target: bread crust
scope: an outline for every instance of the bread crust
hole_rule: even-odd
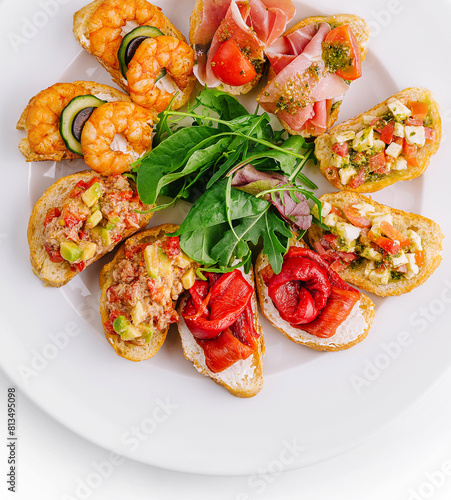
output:
[[[163,344],[166,338],[169,327],[162,331],[154,332],[150,342],[139,346],[131,341],[125,341],[118,335],[112,334],[104,327],[104,332],[108,341],[118,355],[132,361],[140,361],[149,359],[156,354]],[[111,261],[103,267],[99,277],[99,285],[101,289],[100,312],[103,326],[109,321],[108,311],[105,306],[107,298],[107,290],[113,283],[113,272],[120,261],[124,259],[125,255],[126,243],[123,243]],[[140,232],[128,239],[128,245],[134,245],[140,243],[154,242],[166,234],[175,232],[179,226],[172,224],[164,224]]]
[[[33,151],[28,140],[28,137],[24,137],[19,144],[19,148],[27,162],[42,161],[60,161],[66,159],[72,159],[81,158],[83,157],[68,150],[55,152],[46,154],[39,154]],[[101,84],[91,81],[76,81],[72,83],[85,89],[87,94],[100,95],[108,95],[110,101],[124,101],[131,102],[130,96],[114,88],[107,85]],[[36,96],[33,96],[22,113],[16,126],[17,130],[23,130],[27,131],[26,123],[29,109],[33,104]]]
[[[115,69],[106,63],[99,57],[94,55],[91,50],[91,46],[89,38],[89,22],[91,17],[104,0],[96,0],[85,6],[74,14],[73,27],[73,32],[76,39],[79,44],[98,61],[101,66],[111,75],[113,81],[126,92],[128,92],[128,86],[127,81],[122,75],[119,69]],[[173,103],[173,109],[179,109],[189,101],[197,79],[192,75],[186,88],[181,92],[177,96]],[[186,38],[183,35],[170,21],[165,15],[165,25],[161,30],[164,35],[171,36],[186,42]]]
[[[439,225],[430,219],[420,215],[392,208],[376,202],[370,197],[361,194],[348,191],[324,194],[319,198],[322,202],[326,201],[341,209],[348,204],[365,203],[373,205],[377,211],[392,214],[395,226],[404,229],[411,228],[419,234],[422,240],[425,257],[425,263],[420,267],[420,271],[414,278],[383,284],[375,284],[364,276],[366,261],[354,268],[349,267],[337,273],[343,280],[360,288],[380,296],[392,296],[399,295],[409,292],[423,283],[430,277],[441,261],[442,241],[444,236]],[[321,240],[323,232],[315,223],[307,232],[308,243],[313,247],[314,243]]]
[[[365,60],[367,52],[367,43],[370,33],[369,27],[365,20],[358,16],[350,14],[339,14],[330,16],[314,16],[304,19],[287,30],[282,36],[286,36],[311,24],[327,23],[334,27],[345,24],[349,24],[355,36],[359,46],[362,62]],[[338,120],[339,111],[342,101],[338,101],[329,116],[327,122],[327,130]],[[279,118],[280,124],[292,135],[301,135],[306,138],[313,137],[310,133],[303,131],[299,132],[294,130],[283,120]],[[268,74],[267,79],[269,83],[276,75],[271,65],[268,70]]]
[[[425,88],[410,87],[397,93],[365,112],[332,128],[326,133],[319,136],[315,141],[315,154],[319,162],[319,168],[322,175],[336,188],[342,190],[365,193],[375,192],[399,181],[411,180],[419,176],[428,168],[431,158],[437,151],[440,144],[442,129],[440,113],[438,104],[435,100],[431,91]],[[419,149],[417,157],[419,165],[416,167],[410,166],[405,170],[392,171],[380,179],[372,182],[367,182],[354,189],[342,184],[339,177],[334,182],[329,179],[325,172],[331,164],[332,150],[332,137],[338,133],[350,130],[358,132],[368,126],[363,123],[364,115],[381,116],[390,109],[387,105],[390,98],[395,98],[406,103],[410,101],[427,101],[430,105],[430,113],[432,120],[432,127],[437,131],[437,139],[432,143],[427,143]]]
[[[251,82],[241,86],[233,86],[221,83],[217,88],[231,95],[242,95],[246,94],[250,91],[257,85],[264,73],[266,64],[262,65],[262,69]],[[202,21],[203,4],[203,0],[196,0],[195,4],[190,17],[190,25],[189,36],[191,45],[194,45],[193,42],[198,29]],[[263,53],[262,54],[262,59],[266,59]]]
[[[28,240],[30,251],[30,260],[33,272],[43,281],[46,286],[60,287],[68,283],[73,278],[80,272],[72,269],[66,261],[58,263],[52,262],[44,248],[44,242],[43,223],[48,210],[56,206],[60,206],[62,201],[67,197],[76,183],[82,180],[88,182],[94,177],[99,176],[95,171],[87,171],[78,172],[62,178],[57,181],[46,190],[35,205],[30,216],[27,233]],[[149,213],[144,216],[141,222],[141,227],[145,227],[154,213]],[[134,228],[130,228],[125,231],[122,240],[126,238],[137,231],[139,229]],[[90,261],[88,265],[97,260],[107,253],[106,251]]]
[[[360,342],[368,335],[375,313],[375,306],[369,297],[361,293],[360,301],[358,306],[364,320],[364,327],[359,329],[357,333],[345,336],[339,341],[335,335],[326,339],[321,338],[298,329],[294,329],[290,324],[281,318],[278,312],[268,294],[268,288],[263,279],[261,272],[269,263],[267,257],[261,252],[257,258],[255,267],[256,277],[256,285],[260,307],[263,314],[273,326],[289,339],[298,344],[303,345],[315,350],[322,351],[337,351],[347,349]],[[304,243],[300,242],[295,245],[305,247]]]
[[[252,268],[247,276],[243,274],[249,283],[253,286],[254,290],[252,298],[252,308],[254,315],[254,327],[256,331],[260,336],[257,342],[257,348],[254,354],[246,360],[241,360],[222,372],[215,373],[208,369],[205,363],[205,358],[202,348],[197,344],[183,319],[181,314],[189,295],[185,295],[181,298],[178,310],[180,320],[178,326],[185,358],[192,363],[198,372],[205,376],[209,377],[215,382],[223,387],[234,396],[244,398],[253,397],[263,388],[263,357],[265,350],[263,331],[258,318],[258,313],[257,300],[254,285],[254,274]],[[230,371],[235,368],[238,373],[230,379]],[[235,365],[243,367],[241,372]],[[249,376],[247,369],[253,371]]]

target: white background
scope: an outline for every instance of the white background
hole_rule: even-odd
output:
[[[255,475],[232,478],[183,474],[159,469],[116,457],[76,435],[44,413],[19,392],[17,396],[18,457],[17,493],[7,493],[6,409],[7,388],[12,385],[2,373],[0,380],[0,471],[0,498],[41,499],[113,499],[118,498],[145,499],[224,499],[239,500],[272,498],[283,499],[293,498],[346,500],[363,499],[411,500],[420,498],[451,499],[451,407],[449,395],[451,387],[451,369],[441,379],[401,418],[359,447],[338,457],[310,467],[289,472],[280,472],[284,467],[277,459]],[[442,1],[429,2],[410,0],[392,0],[374,1],[367,5],[349,0],[337,3],[336,12],[351,12],[364,16],[370,24],[373,34],[371,49],[382,59],[399,52],[397,75],[405,64],[409,71],[413,65],[418,73],[418,82],[400,82],[400,87],[422,84],[423,74],[433,71],[444,78],[449,71],[447,65],[441,72],[430,66],[425,47],[432,51],[449,51],[449,3]],[[53,0],[33,1],[15,3],[10,33],[20,33],[27,21],[33,20],[31,13],[44,10],[43,5],[50,5]],[[47,35],[47,30],[55,37],[64,35],[57,25],[59,16],[49,16],[36,33],[27,40],[24,46]],[[450,134],[451,100],[441,102],[445,134]],[[30,75],[31,79],[47,80],[53,76],[56,82],[62,70],[43,66],[47,74]],[[57,2],[59,12],[73,12],[70,0]],[[405,43],[406,38],[411,51],[403,52],[394,42],[394,34]],[[68,49],[68,61],[77,54],[78,48],[74,42]],[[10,38],[2,40],[2,50],[13,50]],[[422,22],[427,24],[428,37],[423,35]],[[441,320],[451,317],[449,306]],[[261,439],[271,439],[271,428]],[[418,359],[418,370],[424,369],[422,359]],[[51,46],[48,54],[43,54],[43,58],[52,56]],[[431,23],[437,23],[437,30],[431,29]],[[449,329],[443,320],[439,327]]]

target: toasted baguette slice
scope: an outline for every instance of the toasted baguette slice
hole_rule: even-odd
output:
[[[343,192],[330,193],[322,195],[319,199],[323,202],[327,202],[343,211],[345,206],[363,203],[371,204],[377,213],[392,214],[394,227],[405,234],[410,229],[415,231],[421,238],[424,255],[424,264],[419,267],[419,273],[409,279],[404,278],[383,284],[373,282],[364,274],[369,262],[366,258],[360,264],[349,266],[338,273],[342,279],[351,284],[380,296],[388,296],[399,295],[409,292],[426,281],[439,265],[442,259],[442,241],[444,236],[438,224],[425,217],[386,206],[376,202],[369,197],[357,193]],[[323,235],[323,230],[313,223],[307,234],[310,245],[314,248],[316,242],[320,242]]]
[[[114,82],[126,92],[128,92],[128,86],[127,81],[122,75],[119,69],[114,68],[93,53],[90,40],[89,31],[90,20],[93,15],[102,4],[106,3],[105,0],[94,0],[74,14],[73,32],[78,43],[88,52],[93,55],[111,76]],[[173,103],[173,109],[178,109],[188,102],[195,85],[196,80],[193,75],[184,91],[178,94]],[[183,35],[170,21],[166,16],[163,16],[164,20],[163,25],[158,27],[163,34],[174,37],[185,42],[186,38]],[[122,25],[126,25],[126,21],[133,21],[130,19],[123,19]],[[157,9],[161,10],[159,6]]]
[[[433,96],[432,92],[424,88],[408,88],[395,94],[366,112],[361,114],[334,127],[326,133],[319,136],[315,141],[315,154],[318,160],[321,174],[337,189],[365,193],[374,192],[384,188],[398,181],[411,180],[421,175],[429,165],[431,158],[439,148],[441,136],[441,121],[439,107]],[[407,163],[407,168],[400,170],[391,169],[387,174],[381,174],[377,180],[368,180],[359,186],[354,188],[350,187],[348,183],[343,185],[339,175],[330,175],[329,168],[334,165],[334,154],[331,149],[336,136],[351,131],[357,133],[369,125],[364,123],[364,117],[381,117],[389,112],[388,103],[390,99],[397,99],[406,105],[410,102],[426,102],[429,107],[430,128],[435,129],[436,135],[434,142],[428,142],[423,146],[419,148],[416,157],[418,164],[414,166]]]
[[[208,368],[205,363],[205,357],[203,349],[198,345],[186,324],[181,314],[187,300],[187,296],[182,297],[178,310],[180,318],[178,326],[185,358],[192,362],[197,371],[203,375],[210,377],[213,381],[227,389],[233,395],[239,397],[251,397],[257,394],[261,389],[263,385],[263,364],[262,359],[265,349],[263,333],[258,318],[257,298],[254,291],[252,298],[252,308],[254,315],[254,325],[256,332],[260,335],[256,352],[250,356],[245,360],[240,360],[230,367],[221,372],[215,373]],[[254,287],[254,277],[252,268],[248,275],[243,274],[251,286]]]
[[[252,81],[244,85],[238,86],[233,86],[222,83],[218,86],[218,89],[232,95],[242,95],[246,94],[256,86],[260,80],[264,72],[265,64],[262,64],[260,70]],[[203,5],[203,0],[196,0],[190,19],[190,27],[189,36],[191,44],[193,45],[193,41],[202,21]],[[260,59],[265,60],[263,51]]]
[[[58,207],[69,194],[77,183],[80,181],[88,182],[95,177],[99,177],[98,173],[91,171],[82,171],[62,178],[57,181],[48,188],[34,206],[29,221],[27,236],[30,249],[30,259],[33,272],[48,286],[59,287],[64,285],[77,275],[79,271],[72,269],[67,261],[56,263],[51,261],[44,247],[44,220],[48,212],[51,208]],[[87,266],[113,249],[118,242],[105,247],[104,252],[86,262]],[[139,224],[141,228],[145,227],[153,214],[149,213],[139,216]],[[137,231],[139,228],[128,228],[122,236],[122,240],[126,238]]]
[[[60,161],[64,159],[69,159],[80,158],[82,157],[66,149],[62,151],[49,150],[46,154],[37,153],[33,150],[29,142],[28,137],[24,137],[19,144],[19,148],[27,162],[34,161]],[[122,92],[110,86],[90,81],[76,81],[72,84],[81,87],[86,90],[86,94],[91,94],[103,100],[110,101],[131,101],[130,97]],[[26,130],[28,133],[27,118],[30,107],[34,105],[35,99],[38,95],[31,98],[28,104],[22,113],[18,122],[16,128],[20,130]],[[55,131],[59,136],[59,130],[55,126]]]
[[[338,327],[336,333],[332,336],[328,338],[321,338],[294,327],[289,323],[281,318],[277,309],[268,294],[268,288],[263,279],[261,272],[269,263],[267,256],[260,253],[257,258],[255,267],[256,277],[256,283],[260,307],[264,316],[269,320],[271,324],[288,338],[294,342],[320,351],[335,351],[347,349],[363,340],[367,335],[371,326],[375,313],[375,305],[366,295],[362,294],[359,300],[343,323]],[[294,243],[299,246],[305,247],[302,241]]]
[[[338,14],[330,16],[315,16],[304,19],[286,31],[283,36],[286,36],[311,24],[328,23],[332,29],[338,26],[346,24],[350,25],[352,31],[358,43],[362,62],[365,60],[367,52],[367,43],[370,33],[369,27],[365,20],[355,15],[349,14]],[[338,118],[340,106],[343,100],[336,100],[331,109],[327,122],[327,128],[329,128],[335,123]],[[301,135],[307,138],[312,136],[309,132],[303,131],[299,132],[294,130],[283,120],[279,118],[280,124],[292,135]],[[269,66],[268,73],[268,82],[275,77],[275,71]]]

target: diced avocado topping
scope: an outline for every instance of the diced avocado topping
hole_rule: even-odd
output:
[[[136,326],[143,322],[147,314],[146,313],[143,305],[141,301],[139,300],[138,300],[135,306],[132,308],[131,313],[132,323]]]
[[[141,332],[124,316],[120,315],[113,322],[113,328],[116,333],[120,335],[123,340],[131,340],[141,336]]]
[[[153,329],[148,325],[142,325],[141,328],[141,333],[146,343],[149,343],[153,336]]]
[[[101,190],[99,182],[94,182],[81,196],[84,203],[89,207],[93,206],[98,200],[101,196]]]
[[[87,228],[92,228],[96,226],[102,220],[103,216],[102,212],[101,211],[97,209],[92,212],[90,216],[86,219],[86,223],[85,224]]]
[[[106,228],[102,228],[100,233],[103,245],[106,246],[107,246],[111,245],[112,241],[111,236],[111,232]]]
[[[79,243],[82,250],[82,261],[86,261],[94,257],[97,249],[97,245],[93,242],[87,242],[83,241]]]
[[[63,241],[60,246],[60,253],[63,258],[64,259],[71,263],[80,260],[83,254],[83,250],[74,242],[70,241]]]
[[[193,286],[196,279],[196,274],[194,268],[191,268],[183,274],[181,278],[182,286],[183,284],[184,289],[188,290],[189,289]]]
[[[169,279],[173,273],[171,261],[160,246],[154,245],[148,245],[144,251],[144,257],[146,268],[147,273],[151,278],[155,279],[161,277],[165,277]]]

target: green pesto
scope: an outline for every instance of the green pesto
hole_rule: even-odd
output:
[[[325,63],[327,67],[330,72],[334,72],[340,69],[346,68],[352,65],[352,55],[351,48],[345,44],[337,43],[333,43],[323,42],[322,46],[323,50],[322,56]]]

